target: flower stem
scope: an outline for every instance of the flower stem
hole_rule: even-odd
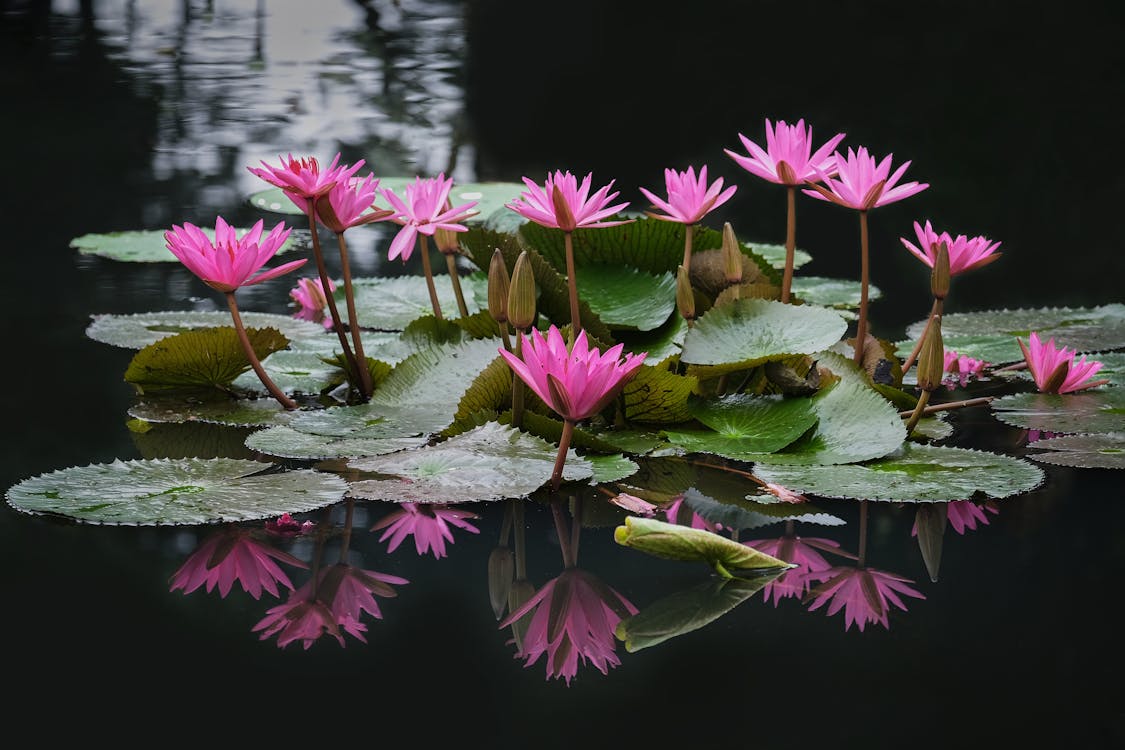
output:
[[[361,389],[364,400],[370,399],[373,389],[370,371],[364,351],[361,339],[361,332],[355,306],[354,295],[346,242],[343,232],[338,232],[337,237],[340,254],[348,317]]]
[[[682,264],[685,270],[690,273],[690,263],[692,254],[693,246],[694,225],[689,224],[685,224],[685,235],[684,252]]]
[[[928,332],[932,326],[934,319],[942,314],[943,303],[940,299],[934,298],[932,308],[923,331],[907,359],[906,359],[902,365],[903,374],[905,374],[915,362]]]
[[[343,324],[335,302],[334,296],[330,291],[330,283],[320,244],[314,203],[310,200],[306,212],[309,219],[309,224],[312,241],[313,253],[320,280],[332,318],[334,328],[342,348],[347,368],[351,370],[349,377],[353,383],[360,383],[359,376],[359,370],[354,354],[349,345],[343,328]]]
[[[238,338],[251,365],[261,381],[278,402],[287,410],[293,410],[298,408],[298,404],[286,395],[267,375],[250,342],[237,307],[234,292],[226,292],[226,297]]]
[[[906,425],[907,437],[911,434],[925,411],[931,392],[928,390],[923,390],[919,396],[918,400],[915,407],[912,412]]]
[[[571,323],[568,345],[572,346],[578,334],[583,329],[580,318],[573,246],[572,233],[568,231],[564,233],[564,240]]]
[[[976,406],[985,405],[993,401],[995,397],[991,396],[985,396],[964,400],[937,404],[925,406],[922,412],[922,416],[926,416],[943,411],[947,411]],[[916,410],[907,410],[899,412],[900,418],[907,418],[913,415]]]
[[[787,222],[786,245],[786,256],[783,277],[781,296],[781,302],[785,303],[789,302],[795,261],[795,241],[796,221],[795,217],[796,205],[796,186],[790,184],[787,188]]]
[[[564,420],[563,430],[561,435],[559,447],[551,478],[551,491],[557,491],[561,483],[563,471],[568,449],[572,439],[575,427],[575,423],[570,420]]]
[[[865,344],[868,323],[867,319],[869,276],[869,261],[867,211],[859,210],[860,226],[861,254],[861,288],[859,313],[854,351],[854,362],[861,366],[865,349]]]
[[[448,272],[453,288],[461,318],[467,318],[469,314],[467,306],[464,297],[460,281],[460,277],[456,265],[456,258],[453,253],[445,254]]]
[[[563,515],[561,498],[555,497],[551,502],[552,512],[563,558],[563,563],[565,568],[569,568],[574,567],[576,561],[572,544],[571,535],[567,528],[566,520]]]
[[[865,567],[865,561],[867,538],[868,500],[865,499],[860,501],[859,537],[857,558],[857,567],[861,568]]]
[[[524,409],[524,385],[522,380],[513,373],[512,376],[512,426],[520,430],[522,423],[522,417]],[[514,353],[516,357],[522,359],[522,348],[523,338],[522,334],[517,334]]]
[[[427,236],[420,233],[420,247],[421,257],[424,273],[432,308],[435,318],[442,320],[443,318],[439,301],[434,283],[429,254],[429,245]]]

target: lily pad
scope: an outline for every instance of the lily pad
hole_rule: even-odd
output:
[[[707,430],[664,430],[669,442],[689,452],[704,452],[727,456],[731,454],[770,453],[781,449],[793,442],[817,422],[817,414],[809,398],[774,396],[758,396],[750,394],[731,394],[720,398],[710,399],[694,399],[687,403],[692,416],[711,429]]]
[[[1086,391],[1062,394],[1047,394],[1032,392],[1007,395],[993,400],[990,404],[994,416],[1004,423],[1021,428],[1060,433],[1108,433],[1120,431],[1125,410],[1125,389],[1118,386],[1104,386]]]
[[[617,543],[663,559],[705,562],[712,566],[719,575],[725,578],[736,577],[732,571],[771,569],[783,570],[796,566],[712,532],[650,518],[627,516],[624,525],[615,528],[614,538]]]
[[[624,330],[614,331],[617,342],[623,344],[625,353],[646,353],[645,366],[655,367],[672,357],[680,354],[688,328],[686,320],[678,314],[674,314],[659,328],[645,332]]]
[[[793,354],[811,354],[830,347],[844,335],[848,324],[838,313],[824,308],[792,305],[770,300],[756,299],[739,299],[712,308],[699,318],[686,334],[680,359],[686,364],[715,366],[724,365],[729,369],[742,369]]]
[[[491,422],[435,445],[391,455],[354,459],[348,465],[354,470],[397,477],[397,479],[372,479],[353,481],[348,493],[356,498],[402,502],[441,503],[487,501],[525,497],[550,481],[558,448],[544,440],[510,427]],[[563,470],[563,480],[590,479],[595,473],[593,465],[576,454],[570,449]]]
[[[87,523],[125,525],[161,525],[202,524],[269,519],[285,513],[309,512],[336,503],[343,497],[348,485],[339,476],[308,470],[298,470],[262,473],[271,466],[257,461],[225,458],[188,458],[123,461],[64,469],[25,480],[9,489],[6,495],[9,505],[26,513],[63,515]]]
[[[634,375],[622,388],[621,397],[626,419],[631,422],[654,424],[669,424],[687,421],[692,417],[688,409],[688,401],[698,382],[696,377],[676,374],[666,369],[643,367],[635,371]]]
[[[805,276],[795,275],[792,281],[791,290],[793,295],[808,304],[847,310],[859,308],[862,285],[858,281],[817,276]],[[879,299],[882,295],[881,290],[874,285],[868,284],[868,301]]]
[[[187,331],[163,338],[145,347],[136,353],[128,365],[124,378],[141,392],[188,388],[226,388],[242,373],[252,368],[233,327],[225,327]],[[259,361],[287,346],[289,341],[274,328],[248,328],[245,333]]]
[[[674,275],[667,272],[657,275],[627,267],[599,264],[592,264],[576,268],[576,277],[581,296],[610,329],[630,329],[642,331],[656,330],[665,324],[676,309],[675,290],[676,284]]]
[[[152,423],[173,423],[198,422],[241,427],[261,427],[287,423],[296,413],[285,409],[274,398],[238,399],[228,397],[204,399],[179,396],[147,396],[129,408],[127,413],[133,418]]]
[[[329,436],[299,431],[287,425],[276,425],[251,433],[245,440],[245,447],[263,454],[280,458],[312,460],[342,459],[387,454],[423,446],[430,440],[427,436],[392,436],[377,438],[342,436]]]
[[[786,245],[754,242],[746,243],[752,250],[763,258],[774,269],[783,270],[786,262]],[[812,255],[799,247],[794,248],[794,269],[798,269],[812,260]],[[796,286],[796,276],[792,282]]]
[[[370,277],[353,279],[353,286],[357,319],[364,328],[386,331],[403,331],[415,319],[433,313],[425,277],[418,274],[392,277]],[[443,273],[434,276],[435,288],[444,318],[452,319],[458,317],[459,313],[456,297],[448,278]],[[469,276],[461,279],[462,291],[470,314],[477,312],[481,309],[477,301],[482,295],[487,295],[486,281],[483,277]],[[340,310],[342,316],[346,314],[344,310]]]
[[[232,326],[231,313],[214,311],[167,311],[124,315],[110,314],[91,315],[92,321],[86,330],[86,335],[93,340],[122,348],[141,349],[170,335],[198,329]],[[240,316],[246,328],[276,328],[295,346],[304,339],[324,340],[326,336],[324,328],[319,324],[285,315],[255,312],[240,312]]]
[[[180,263],[179,259],[166,247],[165,229],[160,230],[134,230],[105,233],[91,233],[74,238],[70,242],[70,247],[76,249],[83,255],[94,255],[118,261],[151,263],[156,262],[169,262]],[[275,254],[280,255],[301,246],[297,241],[301,235],[293,231]],[[215,235],[214,228],[199,227],[213,242]],[[250,228],[236,228],[236,232],[242,237]],[[272,227],[267,225],[263,231],[268,232]]]
[[[1045,477],[1042,469],[1023,459],[977,450],[906,442],[894,454],[862,464],[827,466],[788,466],[777,464],[757,464],[754,471],[762,480],[779,484],[795,491],[830,498],[866,499],[899,502],[942,502],[973,499],[978,494],[993,498],[1002,498],[1030,491],[1040,486]]]
[[[1033,448],[1037,452],[1028,452],[1027,457],[1039,462],[1070,467],[1087,468],[1125,469],[1125,431],[1112,433],[1073,435],[1043,439],[1029,444],[1027,448]]]

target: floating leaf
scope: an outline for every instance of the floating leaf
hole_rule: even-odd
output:
[[[993,400],[990,406],[995,417],[1006,424],[1027,429],[1060,433],[1107,433],[1120,431],[1125,410],[1125,388],[1105,386],[1090,390],[1063,394],[1047,394],[1032,392],[1007,395]]]
[[[669,272],[655,275],[632,268],[602,264],[589,264],[576,268],[577,282],[582,298],[610,329],[633,329],[641,331],[651,331],[664,325],[676,308],[675,291],[675,277]]]
[[[689,452],[705,452],[719,455],[769,453],[779,450],[793,442],[817,422],[817,414],[809,397],[758,396],[751,394],[731,394],[720,398],[691,400],[688,404],[691,415],[711,430],[666,430],[665,434],[670,442]]]
[[[847,324],[837,312],[817,307],[792,305],[770,300],[740,299],[713,308],[697,320],[686,334],[680,360],[685,363],[696,365],[726,365],[728,369],[742,369],[793,354],[811,354],[830,347],[846,332]]]
[[[1033,490],[1045,480],[1043,470],[1025,460],[984,451],[906,442],[893,454],[867,463],[830,466],[787,466],[776,464],[757,464],[754,472],[763,480],[779,484],[795,491],[831,498],[864,499],[903,502],[938,502],[973,499],[978,493],[994,498],[1001,498]]]
[[[357,278],[353,280],[353,287],[357,319],[363,327],[385,331],[403,331],[417,318],[434,314],[425,277],[416,274],[406,276]],[[444,317],[451,319],[459,316],[457,300],[451,284],[439,274],[435,276],[435,287]],[[469,314],[480,311],[475,286],[485,283],[479,277],[464,277],[461,283]],[[347,314],[341,309],[341,315]]]
[[[756,253],[766,260],[771,267],[779,270],[784,269],[786,262],[786,249],[785,245],[755,242],[751,242],[746,244]],[[812,257],[808,252],[795,246],[793,268],[797,269],[811,261]],[[793,278],[793,285],[797,284],[797,277]]]
[[[259,474],[271,466],[257,461],[224,458],[190,458],[123,461],[65,469],[28,479],[7,490],[7,502],[18,510],[35,514],[58,514],[88,523],[130,525],[200,524],[268,519],[287,513],[306,512],[334,504],[343,498],[347,485],[340,477],[306,469]]]
[[[216,328],[188,331],[163,338],[145,347],[134,355],[125,373],[125,380],[135,386],[139,392],[180,388],[223,388],[228,386],[243,372],[249,370],[251,366],[233,327]],[[270,328],[260,329],[250,328],[245,331],[259,360],[288,346],[288,341],[278,330]]]
[[[124,348],[141,349],[168,336],[188,331],[210,328],[232,327],[232,319],[230,313],[218,312],[169,311],[124,315],[104,314],[91,316],[92,322],[86,329],[87,336],[96,341]],[[306,341],[325,341],[328,337],[320,324],[283,315],[254,312],[241,312],[240,316],[246,328],[275,328],[294,344],[294,348]]]
[[[154,423],[169,423],[200,422],[231,426],[260,427],[288,423],[296,413],[285,409],[274,398],[238,399],[218,394],[212,398],[185,397],[178,395],[149,395],[128,409],[128,414],[133,418]]]
[[[605,455],[588,454],[583,457],[593,468],[592,484],[615,482],[633,476],[639,467],[636,462],[621,454]]]
[[[93,233],[80,236],[71,240],[69,246],[78,250],[80,254],[101,256],[112,260],[128,262],[180,262],[178,258],[166,247],[165,230],[137,230],[113,232],[101,234]],[[277,250],[278,255],[288,252],[299,246],[297,241],[302,235],[293,232]],[[199,227],[214,242],[215,228]],[[235,228],[238,235],[243,236],[250,228]],[[268,233],[272,227],[268,226],[263,230]]]
[[[429,441],[428,436],[392,436],[377,438],[323,435],[298,431],[285,424],[266,428],[250,434],[245,441],[246,447],[266,455],[289,459],[322,460],[381,455],[423,446]]]
[[[626,651],[632,653],[657,645],[671,638],[697,630],[709,624],[747,600],[785,571],[769,570],[738,578],[717,578],[706,581],[658,600],[633,615],[620,620],[615,629],[615,638],[624,642]]]
[[[841,309],[853,309],[859,307],[862,287],[858,281],[816,276],[805,276],[795,275],[792,280],[791,291],[793,295],[808,304]],[[877,286],[869,284],[868,289],[868,301],[879,299],[883,295]]]
[[[442,503],[488,501],[524,497],[550,481],[558,448],[532,435],[492,422],[434,445],[392,455],[354,459],[348,465],[357,471],[396,476],[400,479],[372,479],[353,482],[348,493],[354,497],[402,502]],[[594,476],[594,466],[569,450],[562,477],[566,480],[582,480]]]
[[[1070,467],[1089,468],[1125,469],[1125,431],[1099,434],[1083,434],[1041,439],[1028,444],[1028,448],[1038,451],[1026,454],[1030,458],[1039,462]]]
[[[617,543],[665,559],[707,562],[721,577],[733,577],[732,571],[769,568],[787,569],[796,566],[710,531],[669,523],[653,518],[626,516],[624,525],[615,529],[614,538]]]
[[[640,367],[623,387],[621,395],[626,421],[642,423],[669,424],[688,421],[691,417],[686,404],[698,382],[695,377],[676,374],[668,370],[654,367]]]
[[[623,344],[624,353],[646,353],[645,366],[655,367],[680,354],[688,328],[686,320],[680,314],[674,314],[660,327],[651,331],[634,331],[620,330],[614,332],[617,342]]]

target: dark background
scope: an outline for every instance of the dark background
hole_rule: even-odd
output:
[[[375,647],[282,652],[244,633],[252,605],[168,595],[167,535],[149,529],[91,529],[24,517],[0,507],[0,582],[11,723],[44,737],[173,738],[218,742],[233,735],[286,743],[311,732],[318,741],[388,741],[402,731],[422,745],[485,742],[497,747],[651,746],[750,744],[756,747],[1116,746],[1125,736],[1120,698],[1121,646],[1113,606],[1125,562],[1119,476],[1110,470],[1058,470],[1045,490],[1031,493],[975,537],[948,537],[942,580],[889,629],[844,632],[842,618],[758,606],[670,646],[638,654],[604,679],[593,670],[573,689],[511,664],[511,652],[479,613],[484,577],[462,586],[452,560],[406,616],[379,623]],[[931,219],[938,229],[1001,240],[1001,261],[955,280],[947,311],[1123,302],[1120,234],[1123,6],[1115,2],[712,2],[675,5],[581,0],[560,4],[472,1],[449,11],[466,13],[465,130],[475,149],[478,180],[541,180],[554,168],[593,173],[598,186],[614,178],[623,198],[642,206],[637,185],[662,193],[664,168],[706,165],[740,190],[713,222],[730,221],[744,240],[784,241],[784,190],[742,171],[721,149],[741,150],[738,132],[762,143],[765,118],[810,122],[816,143],[845,131],[845,143],[913,162],[904,179],[931,183],[928,191],[871,212],[873,281],[885,294],[871,309],[875,333],[892,338],[929,309],[928,271],[900,246],[913,221]],[[0,93],[5,172],[0,195],[8,269],[3,364],[9,437],[0,459],[2,485],[56,469],[134,456],[135,446],[123,424],[132,394],[120,377],[131,354],[87,340],[82,333],[92,310],[158,310],[180,290],[177,271],[78,263],[67,243],[78,234],[206,220],[209,177],[184,172],[169,180],[149,170],[159,113],[176,93],[135,87],[79,15],[10,0],[0,3]],[[799,196],[797,241],[814,256],[810,275],[858,276],[858,220],[852,211]],[[675,566],[651,568],[603,541],[607,578],[631,578],[638,598],[691,573]],[[925,581],[907,515],[877,525],[881,559],[909,561],[911,577]],[[476,566],[495,539],[495,521],[455,548]],[[418,560],[399,573],[431,575],[431,560]],[[343,142],[346,157],[367,144]]]

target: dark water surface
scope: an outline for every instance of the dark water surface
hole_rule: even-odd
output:
[[[258,219],[245,197],[264,185],[244,168],[286,153],[366,160],[378,174],[452,175],[458,181],[541,179],[556,168],[609,180],[639,209],[641,185],[660,193],[664,168],[705,164],[740,190],[707,224],[730,221],[745,239],[784,242],[784,196],[725,157],[740,132],[761,143],[764,118],[810,121],[818,143],[838,131],[875,153],[913,162],[905,178],[931,183],[929,191],[871,212],[873,281],[885,295],[872,306],[874,334],[894,339],[929,309],[928,276],[898,242],[915,221],[1002,241],[1002,260],[957,280],[946,311],[1096,305],[1125,301],[1119,219],[1125,184],[1114,148],[1123,132],[1122,9],[1116,3],[864,3],[696,3],[658,13],[645,3],[389,2],[0,2],[0,125],[7,169],[2,202],[9,273],[4,365],[9,433],[0,461],[0,486],[71,466],[147,457],[126,424],[134,393],[121,377],[133,354],[85,336],[90,314],[219,309],[222,301],[180,265],[123,263],[75,253],[69,240],[87,233]],[[275,599],[169,590],[169,579],[209,530],[92,527],[0,509],[0,565],[9,725],[25,723],[42,736],[129,736],[146,744],[220,737],[233,726],[287,745],[308,730],[322,741],[511,747],[815,747],[1118,747],[1125,738],[1125,698],[1117,584],[1125,570],[1121,474],[1112,470],[1048,467],[1043,487],[999,502],[975,530],[946,530],[939,574],[932,581],[911,532],[915,508],[868,503],[867,563],[906,578],[925,596],[889,612],[889,626],[845,627],[843,614],[755,596],[707,626],[631,654],[618,644],[619,665],[604,674],[585,664],[571,683],[548,678],[543,659],[525,668],[488,605],[487,559],[501,537],[502,507],[475,508],[479,533],[457,530],[444,558],[418,554],[409,541],[392,553],[370,528],[390,508],[358,504],[350,562],[411,580],[368,626],[367,639],[282,648],[251,631]],[[621,513],[603,506],[582,529],[580,565],[642,607],[708,579],[706,567],[649,558],[612,541]],[[813,254],[809,274],[854,278],[859,268],[855,213],[805,199],[799,204],[798,245]],[[1026,433],[998,424],[985,409],[957,414],[955,444],[1022,456]],[[529,580],[539,585],[561,570],[551,512],[531,505],[525,523]],[[384,261],[389,234],[356,233],[353,274],[403,273]],[[823,504],[842,524],[799,528],[856,550],[860,505]],[[287,277],[239,293],[244,309],[286,313]],[[744,532],[744,538],[780,536],[776,525]]]

